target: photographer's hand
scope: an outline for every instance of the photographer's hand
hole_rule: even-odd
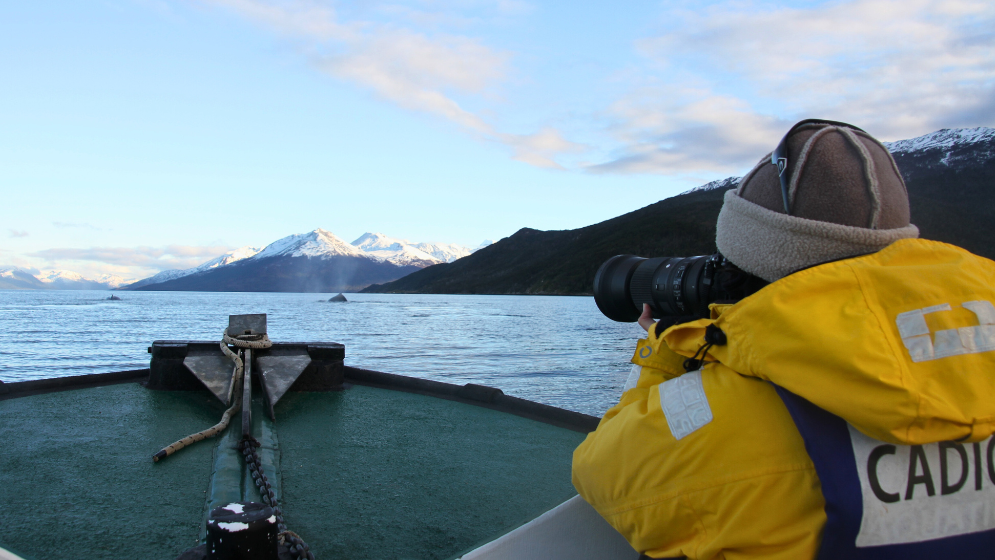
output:
[[[649,329],[657,322],[653,320],[652,314],[652,310],[648,304],[644,303],[642,313],[638,319],[638,323],[645,331],[649,332]]]

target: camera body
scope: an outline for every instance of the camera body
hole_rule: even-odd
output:
[[[621,322],[634,322],[640,317],[643,303],[650,304],[655,319],[667,319],[676,322],[709,316],[708,304],[724,301],[737,301],[767,285],[766,281],[742,271],[719,253],[705,256],[644,258],[632,255],[616,255],[601,265],[594,278],[594,294],[596,303],[604,315],[613,320]]]

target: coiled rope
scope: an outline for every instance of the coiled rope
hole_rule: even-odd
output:
[[[220,346],[223,353],[233,361],[235,366],[232,382],[229,387],[227,402],[230,406],[224,413],[221,419],[216,425],[196,433],[187,436],[173,443],[154,454],[152,458],[154,462],[169,456],[187,446],[207,438],[212,437],[225,430],[229,424],[230,420],[241,408],[241,389],[244,371],[244,363],[240,355],[230,349],[229,345],[239,348],[258,349],[263,349],[271,347],[272,343],[266,334],[258,335],[239,335],[233,339],[225,331]]]

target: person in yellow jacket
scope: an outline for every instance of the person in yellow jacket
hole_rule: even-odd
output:
[[[956,247],[920,239],[911,219],[905,185],[887,148],[861,130],[841,123],[803,121],[726,196],[717,224],[717,249],[734,265],[771,283],[737,303],[711,305],[711,317],[663,328],[645,310],[639,322],[649,332],[635,347],[633,372],[621,398],[574,453],[573,480],[578,492],[640,552],[652,558],[734,559],[747,558],[897,558],[972,555],[991,558],[995,534],[995,263]]]

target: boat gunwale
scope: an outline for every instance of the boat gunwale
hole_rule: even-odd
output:
[[[597,417],[504,394],[500,389],[474,384],[459,385],[348,366],[343,366],[345,388],[352,384],[429,396],[464,403],[514,415],[582,433],[589,433],[595,429],[599,421]],[[13,382],[0,382],[0,401],[48,393],[99,387],[135,382],[145,386],[150,374],[150,368],[136,370],[80,375]]]
[[[500,389],[474,384],[459,385],[426,379],[387,373],[348,366],[343,366],[346,381],[354,384],[418,394],[460,402],[507,413],[582,433],[589,433],[594,431],[600,421],[598,417],[504,394]]]
[[[149,368],[130,370],[115,372],[91,374],[38,379],[15,382],[6,382],[0,381],[0,401],[16,398],[32,396],[47,393],[98,387],[135,382],[139,383],[148,379],[150,372]]]

